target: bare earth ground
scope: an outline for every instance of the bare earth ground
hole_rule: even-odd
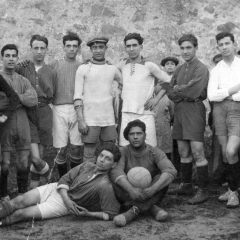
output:
[[[172,240],[240,240],[240,208],[234,209],[227,209],[224,203],[218,203],[217,196],[226,190],[223,187],[219,189],[211,191],[211,198],[206,203],[196,206],[191,206],[185,203],[188,198],[175,196],[167,196],[161,206],[170,213],[170,218],[167,222],[163,223],[156,222],[148,212],[124,228],[116,228],[112,222],[108,222],[87,218],[77,218],[73,216],[68,216],[56,219],[36,222],[30,221],[16,224],[9,227],[0,228],[0,240],[35,240],[39,239],[43,240],[47,239],[56,240],[88,239],[95,240],[131,240],[135,239],[140,240],[157,240],[161,239]],[[17,191],[15,178],[14,163],[13,159],[10,176],[10,183],[9,190],[12,198],[15,196]],[[50,165],[53,165],[50,160],[54,158],[54,151],[49,150],[46,155]],[[55,168],[54,173],[55,180],[57,180],[57,173]]]

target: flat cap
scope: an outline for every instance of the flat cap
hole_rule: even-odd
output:
[[[164,58],[161,62],[161,66],[163,66],[164,67],[167,61],[171,61],[175,62],[176,66],[179,64],[179,60],[177,58],[173,57],[168,57]]]
[[[90,47],[92,44],[97,43],[103,43],[107,44],[107,43],[109,40],[110,39],[104,36],[93,36],[95,37],[91,37],[87,43],[87,47],[88,45]]]

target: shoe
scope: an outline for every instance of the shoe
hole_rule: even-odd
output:
[[[154,205],[150,210],[152,214],[156,221],[157,221],[161,222],[166,221],[167,217],[168,219],[169,214],[167,212],[156,205]]]
[[[182,195],[191,195],[193,194],[193,190],[192,183],[181,183],[177,188],[168,190],[167,194],[172,195],[177,195],[175,194]]]
[[[209,192],[205,189],[199,188],[197,192],[194,197],[188,200],[188,204],[189,204],[193,205],[202,203],[208,200],[209,196]]]
[[[218,201],[223,202],[227,202],[229,198],[230,193],[230,189],[228,189],[228,191],[223,194],[219,196]]]
[[[125,226],[129,223],[134,219],[136,218],[136,217],[140,212],[140,210],[135,206],[134,206],[126,212],[122,214],[118,215],[114,217],[113,221],[116,226],[121,227]]]
[[[229,195],[227,205],[228,208],[234,208],[239,206],[238,192],[237,191],[233,191],[229,190]]]
[[[1,197],[0,203],[1,201],[1,203],[6,201],[10,201],[10,197],[8,195],[4,197]]]

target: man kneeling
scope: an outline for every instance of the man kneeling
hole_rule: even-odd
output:
[[[128,211],[115,217],[114,222],[116,226],[124,226],[135,218],[138,214],[147,210],[150,210],[154,217],[158,221],[163,221],[167,219],[168,213],[154,204],[161,202],[166,194],[169,184],[173,181],[176,176],[176,170],[172,164],[161,150],[155,147],[153,147],[145,143],[146,133],[146,125],[139,120],[135,120],[128,123],[127,127],[124,130],[124,138],[129,141],[130,144],[121,148],[122,157],[116,166],[111,172],[111,178],[113,182],[113,186],[117,199],[126,206],[131,207]],[[150,187],[142,189],[133,187],[128,180],[126,175],[130,169],[135,167],[144,167],[149,171],[153,179]]]
[[[115,167],[121,156],[121,154],[117,146],[111,143],[99,147],[96,152],[98,157],[96,164],[89,162],[84,163],[72,169],[60,179],[58,183],[53,183],[36,188],[7,202],[0,203],[0,225],[4,226],[28,219],[40,220],[63,216],[70,214],[78,216],[88,216],[106,220],[112,220],[119,212],[120,206],[114,195],[113,189],[108,177],[108,172]]]

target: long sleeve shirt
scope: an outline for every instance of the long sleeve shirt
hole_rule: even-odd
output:
[[[113,105],[113,100],[111,92],[113,80],[120,82],[122,81],[122,77],[120,72],[116,66],[110,65],[106,63],[104,64],[93,64],[92,62],[88,62],[88,63],[81,65],[78,69],[76,73],[75,86],[74,99],[74,103],[77,104],[80,99],[83,101],[83,110],[84,120],[88,126],[110,126],[115,124],[115,121]]]
[[[14,90],[18,95],[20,99],[20,104],[17,106],[20,107],[23,105],[27,107],[31,107],[37,105],[38,102],[37,95],[36,91],[34,89],[28,79],[27,79],[15,72],[14,72],[11,74],[4,72],[0,72],[0,73],[6,81]],[[4,107],[9,106],[9,101],[7,97],[5,95],[5,98],[1,101],[0,106],[0,111],[4,110]]]
[[[113,189],[109,179],[108,174],[100,174],[97,172],[97,168],[95,164],[88,162],[90,163],[84,163],[72,169],[59,180],[57,189],[65,188],[64,189],[68,190],[68,194],[71,200],[75,202],[78,205],[86,208],[89,210],[102,211],[113,216],[119,213],[120,206],[118,202],[115,197]]]
[[[76,61],[73,62],[69,61],[64,60],[66,59],[62,59],[60,60],[54,61],[48,64],[48,65],[54,69],[57,73],[56,91],[54,96],[53,103],[54,105],[73,104],[73,99],[75,84],[75,80],[76,72],[79,66],[80,66],[80,62]]]
[[[173,165],[163,152],[159,149],[146,144],[144,150],[140,153],[136,153],[130,144],[121,148],[122,157],[121,158],[115,167],[111,170],[110,174],[111,178],[114,182],[117,182],[120,178],[125,177],[127,177],[127,174],[129,170],[135,167],[143,167],[147,169],[150,173],[153,179],[157,174],[168,173],[174,180],[175,176],[176,178],[177,172]]]
[[[200,61],[196,58],[194,60],[189,63],[186,62],[182,65],[177,68],[173,75],[167,91],[167,96],[168,94],[169,99],[176,103],[182,101],[182,100],[189,101],[202,100],[206,99],[207,95],[207,86],[209,78],[209,72],[206,66]]]
[[[28,79],[33,87],[37,93],[40,102],[43,98],[47,103],[51,103],[53,99],[55,91],[56,85],[57,75],[56,71],[47,65],[44,64],[38,71],[35,70],[35,66],[33,62],[29,62],[27,66],[17,66],[15,70],[17,73],[23,76]]]
[[[9,101],[9,105],[7,104],[6,106],[2,106],[3,110],[4,109],[6,110],[2,112],[5,116],[9,117],[16,109],[18,105],[20,102],[20,100],[17,93],[11,87],[2,76],[1,74],[0,76],[0,106],[2,105],[1,103],[7,103],[7,102],[3,100],[7,100],[4,98],[7,97]]]
[[[229,88],[233,87],[240,83],[240,59],[237,57],[235,57],[230,67],[227,65],[224,60],[221,61],[211,70],[209,83],[208,88],[208,97],[210,101],[220,102],[224,100],[225,98],[229,96],[228,92]],[[239,92],[232,95],[232,99],[235,101],[240,101],[240,90]]]
[[[142,61],[142,63],[135,63],[133,64],[128,61],[124,60],[119,63],[118,66],[122,73],[123,79],[123,84],[122,95],[123,103],[122,112],[129,112],[139,114],[154,114],[153,111],[147,110],[144,109],[144,104],[153,96],[154,88],[154,79],[157,78],[161,82],[170,82],[170,77],[164,72],[155,64],[151,62]]]

